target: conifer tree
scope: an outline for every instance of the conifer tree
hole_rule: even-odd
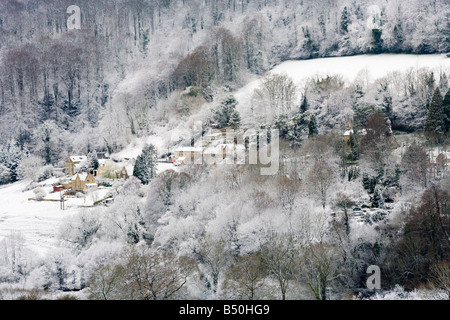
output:
[[[394,41],[395,41],[393,46],[392,51],[397,52],[401,52],[402,50],[404,39],[402,24],[400,20],[394,27],[393,31],[393,35]]]
[[[443,134],[445,129],[443,115],[444,117],[443,103],[443,99],[439,89],[439,87],[437,87],[434,92],[432,98],[427,114],[424,128],[425,134],[429,137],[434,137],[437,135]]]
[[[306,95],[303,95],[302,104],[301,102],[300,108],[300,112],[303,113],[307,111],[308,107],[308,103]]]
[[[226,126],[228,125],[232,115],[235,110],[236,106],[238,103],[234,97],[233,96],[229,96],[229,97],[222,101],[219,109],[215,111],[214,118],[214,119],[221,128]]]
[[[238,111],[234,110],[231,115],[230,118],[229,123],[228,121],[228,126],[233,129],[237,129],[240,125],[240,123],[241,119],[239,114]]]
[[[443,103],[443,113],[444,131],[446,132],[450,132],[450,90],[448,90],[444,98]]]
[[[143,148],[142,153],[137,157],[135,165],[133,171],[133,176],[137,177],[143,184],[148,184],[156,175],[156,170],[157,152],[155,146],[151,144]]]
[[[316,119],[314,115],[313,115],[310,120],[309,122],[308,129],[308,137],[310,138],[315,136],[318,135],[318,131]]]
[[[374,191],[374,195],[372,201],[372,208],[384,208],[384,200],[380,190],[376,187]]]
[[[343,10],[341,15],[340,28],[341,33],[344,34],[348,33],[348,27],[351,22],[350,18],[350,14],[348,11],[347,7],[345,6]]]

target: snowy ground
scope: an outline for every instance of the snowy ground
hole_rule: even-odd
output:
[[[71,198],[66,203],[66,210],[62,211],[58,202],[27,200],[35,197],[33,190],[23,191],[31,181],[24,181],[0,187],[0,241],[8,237],[13,233],[18,233],[24,238],[25,246],[41,255],[45,255],[57,245],[57,236],[62,219],[79,211],[79,206],[87,206],[104,196],[105,190],[101,190],[96,194],[90,195],[85,198]],[[437,71],[441,69],[450,70],[450,58],[446,58],[445,55],[393,55],[384,54],[375,56],[369,55],[284,62],[272,70],[273,73],[287,73],[299,87],[307,78],[317,75],[328,75],[341,74],[348,83],[362,76],[371,81],[396,70],[404,72],[410,68],[428,67]],[[112,155],[130,171],[132,162],[140,153],[145,143],[152,143],[161,151],[167,148],[168,133],[159,132],[146,138],[137,139],[121,152]],[[238,91],[234,94],[240,103],[238,107],[240,112],[249,110],[249,103],[254,89],[260,85],[260,80],[255,80]],[[161,172],[167,169],[180,170],[169,163],[159,163],[156,171]],[[59,194],[50,194],[52,180],[44,181],[48,197],[58,199]]]
[[[360,55],[356,56],[324,58],[307,60],[287,61],[280,64],[270,71],[273,74],[284,74],[290,77],[294,82],[298,88],[303,89],[306,81],[312,77],[317,77],[321,78],[326,76],[341,75],[347,86],[357,80],[361,81],[365,84],[371,83],[378,79],[388,75],[389,73],[398,72],[404,73],[412,69],[428,68],[434,71],[437,76],[440,71],[450,72],[450,59],[444,54],[416,55],[409,54],[381,54],[377,55]],[[246,118],[253,118],[249,114],[253,92],[261,85],[261,78],[249,83],[235,93],[235,97],[239,101],[238,110]]]
[[[86,195],[86,197],[80,198],[73,197],[71,198],[66,197],[65,206],[65,210],[60,210],[60,201],[42,201],[28,200],[35,198],[35,194],[32,189],[25,191],[31,180],[18,182],[0,187],[0,242],[14,234],[23,238],[25,248],[29,249],[41,256],[44,257],[53,249],[58,246],[58,238],[59,228],[64,218],[79,212],[80,208],[93,206],[93,202],[106,198],[109,189],[101,187],[97,190]],[[52,193],[52,183],[58,182],[55,177],[39,183],[46,192],[45,200],[59,200],[60,196],[59,192]],[[178,170],[172,163],[159,163],[157,167],[158,173],[168,169]]]
[[[21,181],[5,186],[0,189],[0,241],[14,234],[20,235],[24,240],[24,246],[29,249],[44,257],[53,247],[57,246],[57,235],[60,224],[63,218],[78,212],[78,208],[72,204],[71,206],[67,206],[65,211],[60,210],[60,202],[54,202],[27,200],[35,197],[33,190],[23,191],[31,181]],[[48,192],[51,187],[44,187]]]

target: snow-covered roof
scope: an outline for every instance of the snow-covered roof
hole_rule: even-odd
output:
[[[348,136],[353,134],[353,130],[347,130],[344,132],[344,136]]]
[[[72,181],[76,180],[77,175],[79,176],[81,181],[87,180],[86,179],[88,175],[88,173],[84,172],[76,174],[72,177]]]
[[[80,162],[87,159],[87,156],[70,156],[71,161],[74,162]]]
[[[361,135],[366,135],[367,134],[367,130],[364,128],[359,130],[358,129],[358,134]]]

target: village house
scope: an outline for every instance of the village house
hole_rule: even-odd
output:
[[[66,175],[73,175],[77,172],[78,172],[81,165],[86,159],[87,161],[87,156],[79,155],[81,156],[68,156],[65,163],[65,171]]]
[[[123,167],[119,175],[119,178],[122,179],[126,180],[130,177],[129,176],[125,167]]]
[[[84,173],[78,173],[73,176],[70,182],[70,188],[75,191],[87,191],[92,190],[97,188],[97,186],[95,178],[91,173],[87,173],[83,172]]]
[[[201,159],[202,155],[203,149],[198,147],[180,147],[182,148],[175,149],[174,152],[174,158],[173,163],[179,165],[179,164],[194,163],[194,159],[197,158]]]

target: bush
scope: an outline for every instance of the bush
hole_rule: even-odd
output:
[[[35,195],[36,200],[40,201],[44,199],[47,193],[46,194],[45,190],[39,187],[33,190],[33,191]]]

